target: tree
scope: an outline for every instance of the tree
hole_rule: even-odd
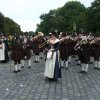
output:
[[[73,30],[73,23],[75,22],[77,30],[78,30],[83,26],[79,25],[79,20],[78,22],[77,17],[78,19],[80,15],[86,11],[86,9],[84,5],[79,2],[75,1],[69,1],[71,2],[67,2],[63,7],[57,9],[51,10],[50,10],[48,14],[42,14],[40,17],[41,21],[40,24],[37,24],[37,31],[41,31],[45,33],[48,33],[55,30],[62,31],[72,32]],[[82,23],[83,20],[80,21]],[[78,28],[77,26],[78,24]]]
[[[0,11],[0,32],[5,33],[16,34],[20,34],[21,32],[20,26],[15,22],[11,19],[7,17],[5,17]]]
[[[4,32],[4,27],[5,21],[4,16],[0,11],[0,32]]]
[[[94,0],[96,1],[92,2],[92,6],[88,8],[88,9],[87,13],[88,11],[87,16],[87,20],[88,30],[94,32],[92,33],[97,33],[98,34],[99,33],[100,35],[100,0]]]
[[[5,17],[5,20],[6,32],[12,34],[20,34],[21,32],[20,26],[15,22],[11,19],[7,17]]]

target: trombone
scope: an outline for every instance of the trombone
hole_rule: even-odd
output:
[[[86,44],[88,41],[89,38],[90,40],[91,34],[90,34],[86,37],[87,36],[83,37],[85,36],[80,37],[83,39],[77,43],[74,48],[74,50],[78,50],[81,46],[82,44]]]
[[[50,43],[50,40],[52,39],[49,39],[43,42],[43,43],[39,45],[39,48],[41,48],[45,46],[46,44]]]
[[[44,47],[47,43],[47,41],[43,42],[43,43],[39,45],[39,49],[40,48]]]
[[[76,44],[74,48],[74,50],[78,50],[82,44],[83,40],[82,40]]]

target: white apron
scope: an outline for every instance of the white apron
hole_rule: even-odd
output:
[[[52,58],[49,59],[49,56],[48,55],[46,60],[46,64],[45,64],[45,71],[44,71],[44,75],[45,77],[52,78],[54,77],[54,69],[55,69],[56,54],[57,54],[57,52],[58,52],[58,54],[59,54],[59,51],[53,52],[53,55]],[[55,43],[59,41],[58,39],[55,41]],[[51,52],[51,51],[50,51]],[[58,56],[59,56],[59,55]]]
[[[4,43],[0,44],[4,46],[2,47],[4,48],[0,49],[0,61],[5,60],[5,44]]]

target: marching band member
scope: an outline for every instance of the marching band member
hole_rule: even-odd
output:
[[[88,66],[90,59],[90,46],[88,41],[88,37],[86,36],[81,37],[82,39],[81,46],[80,44],[81,55],[80,59],[82,64],[82,70],[79,72],[82,73],[87,74],[88,70]]]
[[[40,43],[43,44],[46,40],[43,33],[41,32],[38,33],[40,34],[39,37]],[[40,55],[39,53],[40,56],[40,59],[43,59],[43,54],[45,46],[41,47],[42,48],[39,47],[40,51]]]
[[[15,69],[13,72],[15,73],[20,72],[21,63],[22,53],[22,49],[20,41],[18,37],[15,37],[15,38],[12,44],[11,53],[11,59],[14,61]]]
[[[77,59],[76,61],[78,62],[77,65],[80,65],[81,63],[81,51],[80,46],[77,48],[75,50],[75,47],[77,47],[77,43],[78,45],[82,39],[81,37],[84,35],[80,33],[80,34],[75,37],[76,45],[74,46],[75,53],[77,56],[76,55]]]
[[[28,35],[24,35],[23,37],[22,44],[22,68],[24,68],[25,59],[26,60],[28,60],[28,68],[31,68],[31,61],[30,57],[31,59],[31,54],[32,44],[30,40],[27,36]]]
[[[94,49],[93,48],[94,56],[94,69],[100,69],[100,37],[97,37],[96,35],[95,39],[90,43],[93,45]]]
[[[40,48],[40,58],[43,59],[43,55],[45,47],[46,46],[44,46]],[[41,44],[45,42],[46,40],[42,35],[40,38],[40,42]]]
[[[60,41],[61,39],[60,52],[61,64],[61,68],[64,68],[64,64],[65,65],[65,69],[68,70],[68,60],[69,52],[68,43],[68,39],[66,39],[66,33],[62,32],[61,34],[61,38]],[[64,63],[65,61],[65,64]]]
[[[68,53],[69,51],[68,60],[69,65],[71,62],[71,58],[74,52],[73,53],[74,43],[75,45],[74,41],[75,41],[71,35],[67,36],[69,37],[68,40],[68,50],[69,48]]]
[[[35,55],[35,61],[33,61],[39,63],[40,59],[39,53],[40,55],[40,50],[39,46],[40,44],[39,33],[36,33],[36,35],[33,39],[33,42],[34,46],[33,51]]]
[[[55,80],[56,82],[58,78],[61,78],[61,70],[59,62],[59,54],[60,44],[60,40],[56,38],[56,32],[52,32],[50,42],[49,40],[50,47],[51,48],[47,49],[47,54],[45,67],[44,76],[50,79],[51,80]]]

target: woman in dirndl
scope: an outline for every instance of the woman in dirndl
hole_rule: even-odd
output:
[[[58,78],[61,78],[61,69],[59,61],[59,54],[60,44],[60,40],[56,38],[56,32],[52,32],[51,37],[48,41],[49,41],[49,48],[47,50],[47,54],[46,58],[45,69],[44,76],[49,79],[52,80],[57,81]]]

